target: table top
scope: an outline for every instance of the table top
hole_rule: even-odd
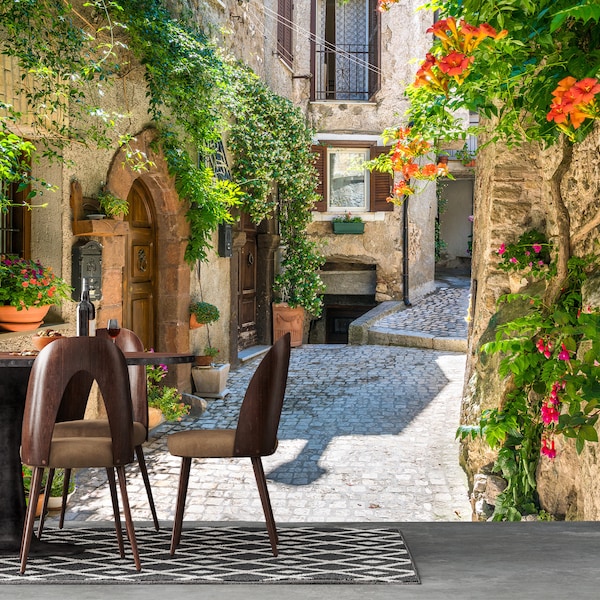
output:
[[[192,363],[195,359],[195,355],[188,353],[158,352],[124,352],[126,360],[128,365],[147,365],[170,364],[179,364]],[[38,353],[33,351],[29,354],[23,355],[18,353],[0,352],[0,367],[31,367]]]

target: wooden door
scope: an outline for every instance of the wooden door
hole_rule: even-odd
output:
[[[241,218],[240,227],[246,235],[246,243],[240,250],[238,255],[238,348],[241,350],[257,343],[256,323],[257,319],[257,288],[256,284],[257,278],[257,229],[248,215],[243,214]]]
[[[156,348],[155,328],[156,300],[156,262],[155,258],[156,246],[156,236],[151,199],[146,187],[137,179],[133,185],[128,197],[129,207],[129,233],[126,250],[124,286],[123,327],[133,330],[141,339],[146,349]]]

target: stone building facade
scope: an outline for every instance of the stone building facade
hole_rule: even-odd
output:
[[[378,13],[374,0],[353,0],[343,3],[320,0],[301,0],[294,5],[296,28],[293,69],[295,100],[305,105],[310,125],[316,131],[315,142],[321,181],[319,191],[322,197],[309,230],[311,237],[318,242],[327,262],[322,271],[326,287],[323,317],[313,325],[311,341],[322,342],[345,341],[343,331],[350,321],[384,300],[414,299],[432,290],[434,277],[434,225],[436,214],[435,184],[424,186],[418,195],[410,199],[405,221],[403,208],[385,202],[390,193],[391,178],[367,174],[355,165],[384,151],[381,135],[386,128],[406,124],[403,117],[408,105],[403,93],[404,86],[413,80],[419,57],[424,56],[431,40],[425,31],[432,23],[432,13],[416,11],[419,1],[404,2],[393,11]],[[333,233],[331,220],[347,212],[361,217],[365,224],[364,234],[338,235]],[[335,172],[338,164],[354,162],[352,177]],[[353,183],[343,182],[344,177],[354,178]]]
[[[234,257],[220,257],[217,252],[219,237],[215,231],[208,261],[191,267],[183,260],[189,228],[186,218],[186,201],[179,198],[164,158],[152,144],[156,132],[149,116],[143,69],[134,62],[126,76],[107,89],[103,102],[107,113],[128,111],[126,123],[120,133],[134,136],[134,148],[144,153],[153,163],[146,172],[133,171],[127,165],[115,139],[114,146],[107,149],[87,148],[74,144],[65,150],[63,162],[49,164],[43,160],[32,163],[32,174],[53,184],[54,190],[44,192],[42,199],[48,207],[35,209],[28,215],[31,234],[28,249],[30,255],[48,265],[75,287],[79,287],[73,254],[90,241],[101,251],[102,296],[95,300],[98,327],[106,326],[108,318],[117,318],[125,326],[137,330],[143,320],[148,324],[143,332],[146,346],[161,351],[201,353],[207,343],[220,349],[219,360],[236,363],[238,350],[239,255],[244,246],[245,233],[241,224],[234,226],[233,241]],[[277,57],[277,22],[264,17],[267,10],[277,11],[277,1],[239,3],[234,0],[209,0],[205,2],[169,2],[170,8],[191,14],[225,51],[244,61],[280,95],[292,97],[293,78]],[[15,131],[35,142],[41,134],[30,127],[26,103],[14,91],[21,74],[14,60],[3,57],[4,76],[0,84],[0,99],[22,109],[23,115]],[[121,198],[128,199],[132,208],[127,218],[90,220],[85,217],[97,204],[95,199],[102,188]],[[197,299],[211,302],[219,308],[222,317],[214,325],[191,331],[189,327],[189,304]],[[52,309],[47,323],[69,335],[75,334],[75,300]],[[271,224],[265,224],[261,232],[260,255],[272,264],[278,239]],[[30,348],[30,334],[0,333],[0,349]],[[170,382],[183,391],[191,391],[190,366],[173,367]],[[272,270],[261,269],[261,286],[267,296],[273,276]]]
[[[502,243],[513,243],[522,232],[532,229],[544,230],[550,239],[557,235],[557,226],[550,188],[553,175],[564,156],[560,145],[543,150],[533,144],[512,152],[499,145],[489,144],[478,154],[475,198],[471,312],[472,319],[470,333],[464,398],[461,419],[462,424],[477,424],[483,410],[500,406],[510,382],[500,378],[495,360],[482,360],[479,350],[482,343],[493,339],[497,300],[501,295],[522,290],[530,282],[498,270],[498,249]],[[597,444],[588,444],[581,455],[577,456],[574,445],[561,438],[558,442],[558,456],[552,461],[541,459],[537,474],[538,489],[542,508],[560,517],[596,521],[600,516],[600,463]],[[595,129],[582,143],[574,145],[571,165],[560,181],[561,194],[569,215],[571,251],[574,256],[598,255],[600,200],[600,178],[598,170],[600,151],[600,127],[596,125]],[[494,454],[478,440],[462,443],[461,459],[471,479],[494,460]],[[598,307],[597,282],[592,280],[586,289],[584,303]]]

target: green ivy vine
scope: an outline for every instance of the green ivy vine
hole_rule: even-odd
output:
[[[83,3],[79,11],[69,3],[51,0],[12,2],[0,0],[0,31],[6,33],[1,52],[17,58],[23,70],[33,76],[34,86],[21,90],[39,120],[37,125],[56,134],[45,139],[45,155],[60,159],[65,145],[75,143],[107,148],[120,144],[134,169],[147,168],[147,160],[128,147],[132,137],[120,131],[124,114],[108,114],[102,107],[103,88],[128,75],[131,53],[143,65],[150,114],[158,132],[157,142],[163,152],[180,197],[190,202],[187,214],[191,231],[185,255],[186,261],[206,260],[213,233],[221,222],[232,222],[232,209],[241,205],[257,223],[279,212],[284,257],[281,287],[289,302],[300,304],[316,315],[321,310],[318,295],[323,287],[316,271],[322,259],[304,232],[314,203],[317,178],[310,149],[312,135],[300,110],[274,93],[246,66],[224,56],[193,23],[181,17],[175,19],[161,0],[133,0],[123,1],[93,0]],[[234,159],[234,181],[219,181],[198,157],[212,152],[212,143],[226,134]],[[70,119],[59,118],[69,113]]]

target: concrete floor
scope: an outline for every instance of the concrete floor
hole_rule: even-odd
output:
[[[568,598],[575,600],[597,599],[600,595],[600,522],[475,523],[413,522],[396,524],[403,533],[421,577],[421,584],[399,585],[219,585],[155,585],[151,586],[37,585],[0,586],[0,598],[8,600],[36,599],[51,600],[93,600],[108,598],[112,600],[149,600],[165,598],[215,600],[273,600],[283,598],[287,600],[315,600],[333,596],[345,600],[427,599],[498,600],[550,600]]]

